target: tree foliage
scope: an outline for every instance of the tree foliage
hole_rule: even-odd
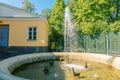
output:
[[[63,41],[63,34],[64,20],[64,11],[65,5],[64,0],[56,0],[54,5],[52,9],[52,15],[49,20],[51,31],[51,41],[54,42],[55,42],[56,46],[56,47],[60,46]]]
[[[24,0],[22,4],[23,4],[22,9],[26,11],[34,13],[35,11],[35,7],[33,3],[28,0]]]
[[[70,5],[71,11],[73,16],[74,24],[78,29],[78,30],[84,34],[92,34],[99,33],[111,30],[112,29],[108,29],[113,27],[110,27],[110,25],[116,23],[114,22],[118,19],[119,11],[118,12],[119,4],[119,0],[72,0],[71,3],[73,5]]]
[[[120,21],[115,21],[114,23],[110,24],[110,31],[115,32],[116,32],[120,31]]]
[[[52,10],[50,8],[46,8],[42,10],[40,16],[46,17],[48,20],[50,18],[52,14]]]

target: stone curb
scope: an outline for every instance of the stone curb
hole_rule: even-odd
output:
[[[60,58],[59,57],[59,56],[63,56],[64,57],[69,56],[70,59],[81,60],[92,61],[101,63],[113,66],[115,68],[120,70],[120,57],[109,56],[107,55],[102,54],[86,53],[72,53],[72,52],[70,53],[66,52],[68,53],[59,52],[59,53],[57,52],[55,53],[38,53],[25,55],[21,55],[9,58],[4,60],[0,62],[0,80],[28,80],[30,79],[26,79],[15,76],[11,74],[12,71],[18,67],[24,64],[31,63],[33,62],[47,60],[55,58],[54,59]]]

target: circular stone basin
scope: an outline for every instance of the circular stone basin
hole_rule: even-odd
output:
[[[35,53],[37,54],[32,54],[16,56],[16,57],[9,58],[0,62],[0,80],[28,80],[32,79],[33,80],[74,80],[78,79],[83,80],[120,80],[120,76],[119,78],[120,72],[120,57],[110,56],[102,54],[84,53]],[[57,60],[61,57],[65,57],[66,62],[67,60],[66,56],[67,57],[69,57],[70,62],[66,64],[65,64],[64,60],[63,62],[61,62]],[[84,70],[77,70],[75,66],[77,65],[77,68],[79,65],[79,67],[83,66],[82,67],[86,65],[86,60],[88,68]],[[44,74],[43,69],[45,65],[47,65],[49,69],[49,73],[47,74],[48,75]],[[74,71],[78,73],[79,71],[80,75],[78,76],[74,76],[73,74],[73,70],[71,69],[71,65],[74,69]],[[53,67],[49,65],[49,61],[52,59],[56,60],[55,61]],[[70,66],[65,66],[68,65]],[[39,77],[40,76],[42,77]]]
[[[120,80],[120,71],[110,66],[104,64],[93,62],[87,61],[88,65],[88,67],[85,71],[83,67],[84,66],[86,61],[78,61],[74,60],[73,62],[72,60],[72,64],[70,63],[71,64],[66,63],[68,64],[58,61],[55,61],[53,66],[51,66],[49,65],[49,61],[39,62],[32,63],[24,65],[18,68],[13,71],[13,75],[29,79],[34,80]],[[47,74],[44,73],[43,69],[45,65],[47,65],[49,70],[49,73]],[[74,67],[75,72],[80,73],[80,75],[76,77],[76,76],[73,75],[73,72],[71,67]],[[77,66],[75,65],[76,63],[77,65]],[[80,65],[82,66],[79,66]]]

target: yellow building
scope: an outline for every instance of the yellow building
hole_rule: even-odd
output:
[[[0,3],[0,46],[3,46],[11,48],[11,50],[15,50],[21,52],[27,53],[40,52],[48,51],[48,42],[49,30],[49,26],[48,22],[46,18],[40,18],[38,15],[24,11],[20,9],[3,3]]]

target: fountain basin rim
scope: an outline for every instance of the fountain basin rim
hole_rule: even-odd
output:
[[[15,76],[11,74],[12,71],[18,67],[25,64],[34,62],[39,61],[41,61],[51,59],[54,57],[52,56],[59,56],[57,57],[62,56],[68,56],[72,59],[79,60],[83,60],[97,62],[113,66],[113,67],[119,69],[120,71],[120,57],[116,57],[102,54],[86,53],[70,53],[60,52],[57,52],[53,53],[39,53],[33,54],[21,55],[9,58],[2,61],[0,61],[0,80],[28,80],[30,79],[26,79]]]
[[[33,54],[21,55],[9,58],[2,61],[0,61],[0,80],[30,80],[28,79],[27,79],[19,77],[12,75],[13,70],[14,70],[19,67],[23,65],[28,63],[32,63],[38,61],[42,61],[46,60],[51,59],[55,56],[54,55],[53,53],[35,53]]]

